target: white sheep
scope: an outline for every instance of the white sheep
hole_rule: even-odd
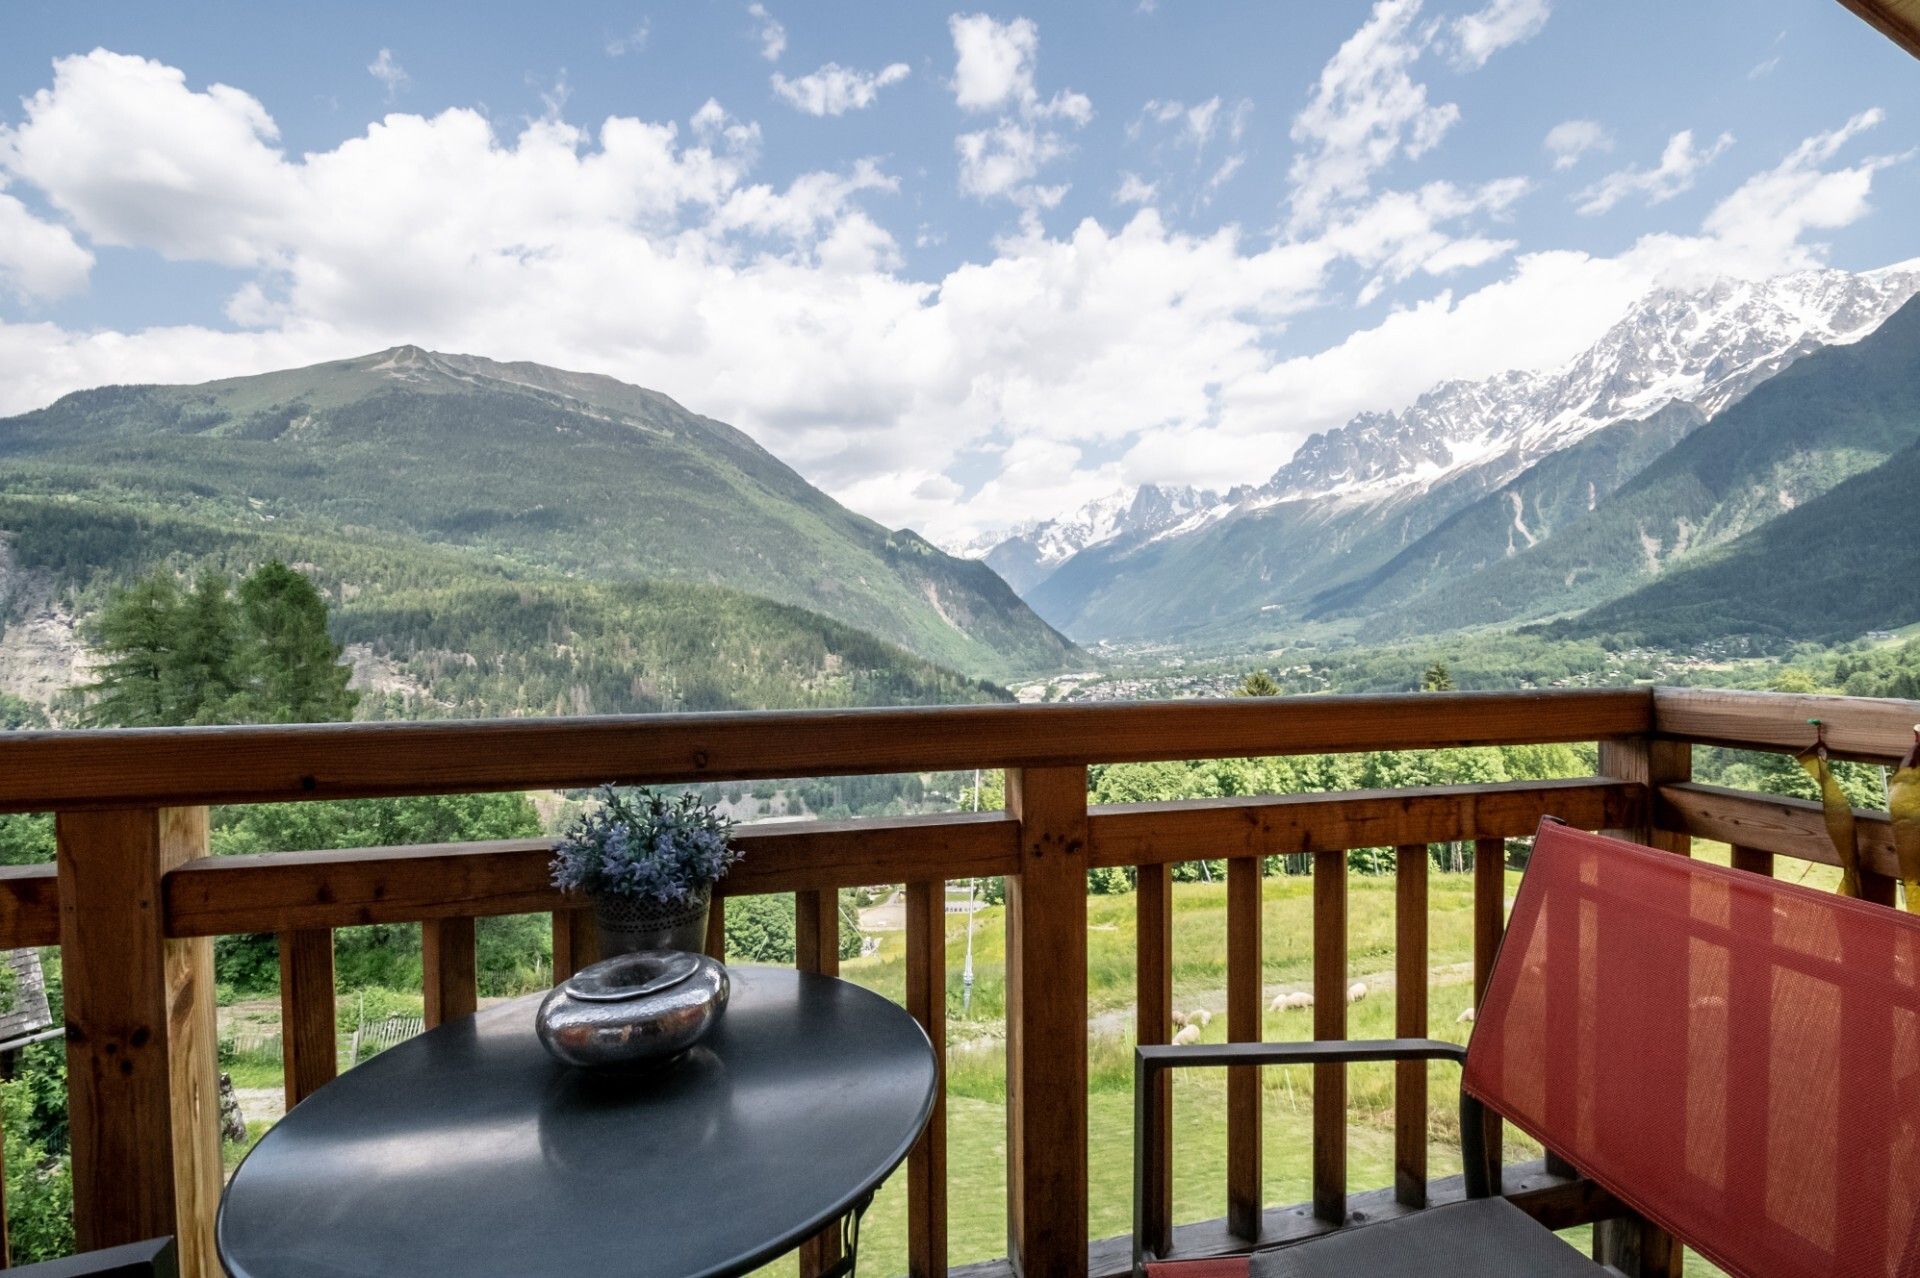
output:
[[[1358,1002],[1365,998],[1370,990],[1365,981],[1356,981],[1350,985],[1347,991],[1347,1000],[1349,1004]]]
[[[1273,1004],[1274,1010],[1301,1010],[1310,1009],[1314,1004],[1314,999],[1312,993],[1301,991],[1296,991],[1287,993],[1276,998]]]
[[[1461,1011],[1456,1018],[1456,1024],[1470,1024],[1474,1022],[1476,1017],[1475,1009],[1470,1006]]]
[[[1172,1041],[1173,1045],[1186,1045],[1198,1042],[1200,1038],[1200,1029],[1197,1025],[1188,1024],[1173,1036]]]
[[[1176,1010],[1171,1013],[1171,1020],[1173,1024],[1178,1027],[1186,1027],[1189,1023],[1189,1018],[1187,1012]]]
[[[1287,1005],[1288,995],[1284,993],[1276,995],[1271,1001],[1268,1010],[1277,1012],[1283,1010]]]
[[[1210,1010],[1202,1008],[1195,1010],[1189,1014],[1189,1024],[1204,1027],[1210,1024],[1213,1014]]]

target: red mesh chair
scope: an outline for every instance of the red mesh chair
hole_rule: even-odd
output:
[[[1557,1152],[1618,1199],[1739,1278],[1920,1278],[1920,917],[1543,823],[1465,1057],[1462,1097],[1469,1201],[1331,1235],[1252,1258],[1253,1278],[1422,1275],[1590,1275],[1602,1271],[1488,1189],[1489,1175],[1472,1110],[1482,1103]],[[1265,1044],[1139,1049],[1139,1096],[1149,1111],[1156,1072],[1183,1065],[1448,1056],[1445,1044],[1399,1039],[1383,1043]],[[1151,1257],[1136,1234],[1138,1268],[1159,1278],[1198,1278],[1195,1271]]]

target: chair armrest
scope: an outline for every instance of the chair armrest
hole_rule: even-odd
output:
[[[1235,1042],[1218,1044],[1146,1045],[1136,1047],[1133,1272],[1139,1278],[1147,1261],[1159,1258],[1150,1253],[1145,1235],[1146,1189],[1152,1169],[1153,1142],[1149,1138],[1157,1118],[1154,1082],[1161,1073],[1182,1067],[1345,1064],[1355,1062],[1450,1060],[1464,1066],[1468,1050],[1462,1045],[1431,1039],[1387,1039],[1383,1040],[1318,1040],[1299,1042]],[[1462,1159],[1467,1196],[1482,1199],[1492,1194],[1492,1170],[1485,1139],[1484,1106],[1462,1088],[1460,1097]]]

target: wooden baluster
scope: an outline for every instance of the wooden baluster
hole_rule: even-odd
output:
[[[906,888],[906,1006],[925,1031],[934,1048],[937,1082],[934,1106],[925,1131],[909,1153],[907,1169],[908,1267],[909,1278],[934,1278],[947,1273],[946,977],[946,884],[942,879],[909,883]]]
[[[169,869],[208,854],[208,813],[204,807],[64,811],[56,816],[61,953],[64,977],[71,1161],[76,1246],[83,1252],[173,1233],[177,1239],[181,1275],[199,1278],[221,1272],[213,1248],[213,1228],[222,1181],[211,938],[169,939],[163,934],[161,880]]]
[[[1172,1023],[1172,893],[1171,864],[1161,863],[1138,866],[1136,904],[1136,1039],[1143,1046],[1170,1042]],[[1158,1256],[1171,1250],[1172,1214],[1172,1071],[1160,1071],[1155,1080],[1155,1129],[1149,1134],[1148,1169],[1143,1217],[1146,1245]]]
[[[423,988],[424,998],[423,1024],[428,1030],[455,1018],[473,1014],[477,1009],[477,971],[475,921],[472,917],[450,917],[422,921]]]
[[[837,976],[839,968],[838,944],[839,940],[838,891],[830,889],[801,891],[796,893],[795,939],[796,967],[801,971]],[[841,1236],[837,1222],[802,1243],[799,1249],[799,1278],[816,1278],[841,1260]]]
[[[1007,770],[1007,809],[1020,823],[1020,873],[1007,877],[1006,966],[1009,1258],[1026,1278],[1084,1278],[1088,1270],[1087,1107],[1087,934],[1086,870],[1088,858],[1087,773],[1084,765]]]
[[[599,940],[591,909],[582,907],[553,911],[553,977],[556,985],[598,959]]]
[[[703,949],[705,954],[719,962],[724,963],[726,950],[725,939],[725,898],[716,895],[711,900],[707,924],[707,931]]]
[[[1732,868],[1769,877],[1774,874],[1774,857],[1772,853],[1757,849],[1736,844],[1731,846],[1730,864]]]
[[[336,1076],[338,1065],[338,1049],[333,930],[317,927],[278,934],[285,1103],[289,1110]]]
[[[1313,862],[1314,942],[1314,1032],[1317,1040],[1344,1040],[1347,1036],[1348,947],[1347,910],[1347,860],[1345,851],[1317,853]],[[1313,1066],[1313,1200],[1316,1217],[1341,1225],[1347,1216],[1346,1071],[1340,1063]]]
[[[1427,845],[1413,844],[1396,847],[1396,989],[1395,1034],[1402,1038],[1426,1038],[1429,1027],[1428,919],[1429,907],[1429,861]],[[1406,1061],[1395,1063],[1395,1192],[1398,1203],[1418,1209],[1427,1205],[1427,1176],[1428,1067],[1425,1061]]]
[[[1258,1041],[1262,1037],[1263,975],[1261,861],[1258,857],[1235,857],[1227,863],[1227,1036],[1230,1042]],[[1228,1229],[1240,1239],[1257,1243],[1261,1231],[1263,1207],[1261,1117],[1261,1071],[1257,1066],[1232,1067],[1227,1071],[1228,1151]]]
[[[1638,825],[1605,833],[1681,855],[1691,855],[1691,836],[1655,827],[1653,817],[1659,802],[1659,786],[1690,781],[1692,773],[1692,747],[1688,742],[1641,737],[1601,741],[1599,747],[1598,774],[1638,783],[1646,787],[1645,805]],[[1635,1215],[1596,1223],[1593,1229],[1593,1256],[1601,1264],[1610,1264],[1631,1278],[1680,1278],[1685,1248],[1674,1238]]]
[[[1499,838],[1475,839],[1474,880],[1474,969],[1473,1002],[1477,1012],[1485,992],[1506,925],[1506,885],[1504,840]],[[1488,1111],[1485,1116],[1485,1142],[1491,1164],[1495,1192],[1501,1192],[1504,1161],[1503,1140],[1503,1122],[1497,1114]]]

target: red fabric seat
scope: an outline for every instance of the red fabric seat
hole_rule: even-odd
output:
[[[1752,1278],[1920,1278],[1920,917],[1549,824],[1540,831],[1473,1034],[1463,1083],[1469,1092],[1570,1161],[1615,1195],[1731,1273]]]
[[[1147,1278],[1248,1278],[1251,1263],[1247,1256],[1198,1260],[1153,1262],[1146,1265]]]

